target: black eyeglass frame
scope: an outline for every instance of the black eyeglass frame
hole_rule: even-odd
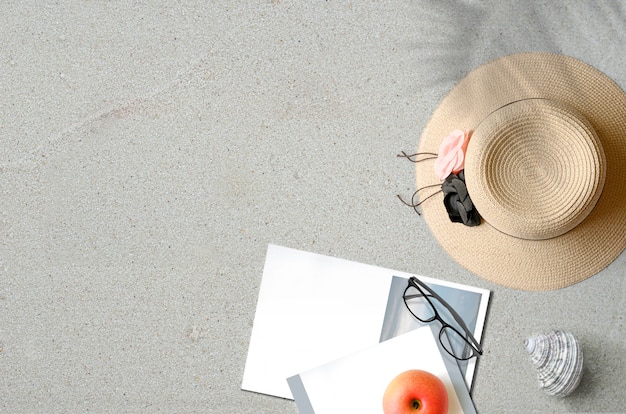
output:
[[[442,327],[439,333],[439,339],[447,353],[458,360],[468,360],[483,354],[482,348],[462,319],[454,309],[434,291],[416,277],[412,276],[409,280],[404,292],[403,297],[405,305],[409,311],[414,317],[422,322],[427,323],[437,320],[441,323]],[[458,357],[451,352],[441,339],[446,329],[450,329],[457,333],[472,349],[473,353],[467,357]],[[418,297],[418,295],[411,295],[407,298],[407,290],[412,287],[416,288],[421,293],[421,297],[425,298],[433,311],[433,316],[427,319],[419,318],[412,310],[406,300]],[[459,325],[465,332],[465,334],[461,333],[458,329],[443,320],[435,306],[429,298],[430,295],[442,303],[451,314]],[[424,293],[425,289],[428,293]]]

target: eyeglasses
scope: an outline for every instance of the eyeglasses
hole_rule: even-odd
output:
[[[415,277],[411,277],[408,282],[408,285],[403,294],[404,303],[413,316],[422,322],[427,323],[437,320],[441,323],[442,327],[439,333],[439,339],[446,352],[458,360],[468,360],[483,354],[482,348],[455,310],[438,295],[425,284]],[[445,309],[454,318],[455,326],[443,320],[435,305],[437,301],[443,305]],[[444,335],[447,336],[447,340],[443,340]]]

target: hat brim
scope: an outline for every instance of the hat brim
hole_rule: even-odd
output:
[[[582,223],[561,236],[539,241],[519,239],[502,233],[486,223],[472,228],[451,222],[443,205],[443,195],[434,196],[422,204],[423,216],[434,236],[447,253],[468,270],[487,280],[510,288],[538,291],[562,288],[589,278],[606,267],[626,249],[626,93],[607,76],[585,63],[571,57],[548,53],[525,53],[506,56],[481,66],[471,72],[451,89],[435,110],[420,137],[418,152],[437,152],[442,139],[455,129],[473,130],[489,114],[510,102],[531,98],[543,98],[562,102],[575,108],[584,115],[598,135],[606,156],[606,177],[603,191],[595,207]],[[418,189],[438,182],[431,162],[416,163],[416,181]]]

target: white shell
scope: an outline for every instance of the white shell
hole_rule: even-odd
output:
[[[526,348],[530,355],[532,364],[536,367],[540,387],[548,394],[561,397],[571,394],[578,385],[582,377],[583,355],[581,344],[573,334],[566,331],[556,330],[529,338],[525,342]]]

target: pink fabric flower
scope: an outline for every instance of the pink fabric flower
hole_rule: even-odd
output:
[[[465,154],[469,140],[469,134],[467,130],[454,130],[442,142],[439,149],[438,156],[434,164],[435,174],[443,181],[452,173],[457,174],[464,169]]]

